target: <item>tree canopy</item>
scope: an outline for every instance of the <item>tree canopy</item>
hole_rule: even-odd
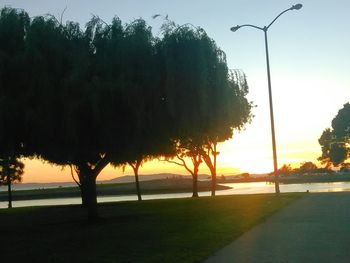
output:
[[[176,155],[178,142],[195,141],[203,145],[209,141],[221,142],[232,136],[233,129],[241,128],[249,120],[251,104],[246,100],[247,85],[239,86],[228,70],[225,55],[203,29],[171,24],[164,26],[161,37],[154,37],[150,28],[142,18],[125,24],[116,16],[110,25],[95,16],[86,24],[85,31],[75,22],[60,23],[54,16],[40,16],[30,19],[26,12],[10,8],[2,8],[0,14],[0,150],[4,154],[18,153],[23,156],[38,157],[53,164],[74,166],[79,178],[83,202],[92,217],[96,216],[96,177],[109,162],[117,165],[162,155]]]
[[[17,183],[22,181],[22,176],[24,172],[24,163],[17,159],[17,157],[12,155],[8,155],[0,158],[0,186],[3,185],[7,185],[8,191],[8,207],[12,209],[12,191],[11,186],[13,183]]]
[[[332,121],[332,128],[328,128],[324,130],[319,140],[320,146],[321,144],[322,154],[319,160],[323,163],[329,165],[333,164],[334,166],[338,166],[344,164],[347,159],[350,158],[350,103],[345,103],[343,108],[338,111],[338,113]]]
[[[15,157],[13,156],[9,156],[11,157],[0,158],[0,185],[6,185],[9,183],[17,183],[22,181],[22,176],[24,172],[24,163],[20,161]]]

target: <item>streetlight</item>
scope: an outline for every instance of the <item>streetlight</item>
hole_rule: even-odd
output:
[[[275,191],[276,193],[280,193],[278,177],[277,171],[278,167],[277,162],[276,143],[275,138],[274,117],[273,110],[272,95],[271,84],[270,69],[269,60],[268,45],[267,36],[267,32],[271,25],[283,14],[288,11],[293,10],[299,10],[302,8],[302,4],[296,4],[280,13],[280,14],[276,16],[268,26],[260,27],[253,25],[250,24],[238,25],[230,28],[231,31],[234,32],[243,27],[252,27],[256,29],[262,30],[264,32],[265,40],[266,59],[267,67],[268,86],[269,96],[270,113],[271,127],[272,142],[273,158],[274,167],[275,185]]]

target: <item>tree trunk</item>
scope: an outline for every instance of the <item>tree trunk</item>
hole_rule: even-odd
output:
[[[192,175],[193,179],[193,193],[192,197],[199,197],[198,192],[198,173],[195,173]]]
[[[211,189],[211,196],[215,196],[216,192],[216,173],[212,173],[211,176],[212,176]]]
[[[9,175],[7,175],[7,179],[8,195],[8,208],[12,208],[12,194],[11,183],[11,179]]]
[[[82,206],[83,208],[87,208],[88,207],[87,200],[87,196],[83,190],[81,186],[80,188],[80,192],[82,201]]]
[[[217,158],[216,143],[217,142],[213,143],[213,166],[211,170],[212,182],[211,196],[215,196],[216,192],[216,176],[217,178],[216,171],[216,160]]]
[[[142,201],[141,193],[140,188],[138,174],[138,172],[135,172],[135,176],[136,188],[138,199],[138,201]]]
[[[85,172],[81,177],[81,189],[82,203],[83,207],[87,209],[88,215],[88,219],[89,221],[93,221],[97,219],[98,218],[97,201],[96,182],[96,178],[92,172]]]
[[[192,197],[199,197],[198,192],[198,177],[199,167],[202,161],[201,157],[199,154],[195,156],[193,156],[192,160],[193,166],[193,168],[194,166],[192,175],[193,179],[193,193]]]
[[[79,182],[81,193],[82,201],[82,205],[86,210],[87,208],[88,218],[89,221],[95,221],[98,217],[97,197],[96,184],[96,179],[98,175],[109,163],[109,159],[105,156],[98,161],[96,165],[93,166],[88,163],[83,162],[75,165],[76,170],[79,178]]]
[[[138,174],[139,168],[142,162],[142,159],[139,159],[134,162],[136,163],[130,162],[129,163],[129,164],[132,168],[134,172],[135,178],[136,189],[138,198],[138,201],[142,201],[140,186],[139,182],[139,178]]]
[[[209,144],[210,150],[207,151],[202,153],[202,157],[204,161],[209,169],[211,174],[211,196],[215,196],[216,192],[216,183],[217,179],[216,168],[216,159],[217,154],[216,147],[216,143],[213,143],[213,147],[210,146],[210,144]],[[213,160],[211,159],[210,154],[211,152],[213,156]]]

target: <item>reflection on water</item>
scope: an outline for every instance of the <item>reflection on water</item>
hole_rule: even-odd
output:
[[[333,192],[350,191],[350,182],[331,182],[327,183],[315,183],[293,184],[280,184],[280,189],[282,193],[285,192]],[[274,184],[270,183],[260,182],[256,182],[254,183],[246,183],[224,184],[228,186],[233,187],[233,189],[226,190],[218,192],[219,195],[232,194],[245,194],[268,193],[274,193],[275,189]]]
[[[285,192],[335,192],[350,191],[350,182],[333,182],[329,183],[320,183],[298,184],[280,184],[280,189],[282,193]],[[251,183],[239,183],[223,184],[232,187],[232,189],[217,191],[217,195],[251,194],[266,193],[274,193],[275,189],[274,184],[262,182],[255,182]],[[76,197],[74,198],[67,198],[45,199],[14,201],[13,203],[13,207],[37,206],[50,205],[56,205],[77,204],[81,203],[81,197]],[[143,200],[178,198],[182,198],[191,197],[192,193],[173,193],[169,194],[150,194],[142,196]],[[137,195],[124,195],[122,196],[106,196],[98,197],[98,202],[132,201],[137,200]],[[7,208],[7,202],[0,202],[0,208]],[[207,191],[208,192],[201,192],[199,196],[209,196],[211,192]]]

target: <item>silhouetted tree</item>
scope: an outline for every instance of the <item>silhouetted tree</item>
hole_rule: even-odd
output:
[[[82,198],[82,205],[88,209],[89,219],[97,218],[96,179],[100,171],[110,162],[104,146],[111,137],[101,132],[106,125],[115,131],[115,127],[104,123],[102,117],[104,113],[103,102],[107,107],[111,102],[111,98],[104,101],[105,89],[101,88],[95,69],[95,64],[93,58],[94,53],[89,26],[85,34],[81,31],[78,25],[70,22],[63,26],[55,18],[50,17],[37,17],[32,20],[27,36],[27,44],[28,48],[27,63],[33,65],[28,71],[28,94],[31,104],[26,115],[27,127],[27,137],[24,144],[27,153],[38,157],[58,165],[73,165],[78,175]]]
[[[251,119],[251,104],[245,97],[248,91],[248,86],[244,75],[240,75],[237,71],[229,72],[227,67],[225,55],[206,34],[202,28],[194,28],[189,25],[177,26],[173,23],[164,25],[164,40],[161,47],[163,53],[170,54],[164,58],[164,69],[170,69],[170,73],[164,81],[166,98],[169,99],[170,114],[172,115],[177,128],[180,129],[180,137],[176,143],[178,164],[184,166],[193,176],[195,188],[197,178],[196,171],[203,160],[210,169],[212,177],[212,195],[215,195],[216,177],[216,161],[218,153],[216,149],[218,143],[226,140],[232,137],[233,130],[242,128],[244,124]],[[194,169],[189,169],[185,157],[190,157]],[[176,87],[185,87],[182,89],[174,88]],[[194,188],[194,197],[196,194]]]
[[[139,159],[134,162],[128,162],[128,163],[132,168],[134,172],[135,177],[136,191],[137,191],[138,201],[140,201],[142,200],[140,187],[139,180],[139,176],[138,171],[139,173],[139,168],[141,165],[143,160]]]
[[[222,93],[214,96],[220,101],[215,101],[215,106],[210,110],[216,112],[211,117],[216,116],[213,118],[208,118],[207,121],[212,123],[211,131],[206,135],[201,154],[203,159],[210,171],[212,180],[211,189],[211,195],[215,197],[217,172],[216,170],[217,156],[220,152],[217,152],[217,143],[230,139],[233,135],[233,131],[236,130],[240,131],[246,123],[250,122],[252,115],[251,113],[252,103],[247,100],[246,96],[248,93],[248,86],[245,75],[238,71],[230,71],[227,79],[228,89],[224,90],[217,89]],[[221,85],[225,85],[224,83],[220,83]]]
[[[27,109],[25,94],[22,93],[22,86],[26,84],[26,80],[23,74],[27,68],[25,61],[25,36],[29,26],[30,20],[28,14],[21,10],[6,8],[0,9],[0,157],[0,184],[8,185],[9,207],[12,207],[11,183],[20,181],[24,166],[22,162],[18,161],[15,157],[23,151],[23,141],[26,124],[24,116]]]
[[[144,159],[144,156],[167,156],[188,153],[177,148],[196,141],[189,149],[191,153],[200,151],[199,146],[203,147],[205,139],[215,138],[214,128],[222,126],[229,132],[236,126],[228,121],[232,115],[232,105],[241,106],[234,98],[239,97],[231,86],[224,53],[214,43],[201,28],[194,30],[186,26],[165,28],[162,38],[154,38],[145,20],[139,19],[125,25],[116,17],[110,25],[95,16],[87,24],[84,32],[77,23],[69,22],[63,24],[51,16],[39,16],[30,20],[26,12],[5,8],[0,13],[0,152],[21,154],[27,156],[40,158],[56,165],[69,166],[76,171],[81,192],[83,206],[87,208],[89,219],[97,218],[96,177],[109,162],[119,165]],[[195,161],[200,163],[201,158],[198,154]]]
[[[209,140],[209,138],[205,145],[204,143],[201,153],[201,156],[205,163],[209,169],[211,174],[211,196],[215,196],[217,179],[217,157],[219,153],[217,150],[217,146],[218,140],[214,138],[214,140]]]
[[[15,155],[21,151],[26,122],[24,117],[27,109],[27,102],[26,94],[23,94],[22,87],[27,84],[24,74],[27,70],[27,66],[25,62],[26,47],[25,38],[28,29],[30,21],[28,14],[21,10],[6,8],[0,9],[0,156],[6,156]]]
[[[101,123],[99,118],[103,113],[97,114],[98,106],[103,104],[102,98],[103,92],[98,89],[95,75],[93,56],[94,52],[89,35],[82,32],[77,24],[70,22],[63,26],[52,16],[36,17],[31,22],[26,12],[8,8],[3,8],[0,12],[0,128],[0,148],[3,156],[18,152],[26,156],[38,157],[48,161],[53,164],[64,165],[70,164],[75,166],[79,176],[84,206],[89,207],[89,216],[92,218],[97,216],[96,201],[96,176],[109,163],[104,146],[111,137],[101,135],[100,131]]]
[[[24,163],[18,160],[16,157],[12,156],[9,156],[0,158],[0,185],[7,185],[8,189],[8,207],[12,209],[12,192],[11,185],[14,183],[21,182],[22,180],[22,176],[24,172]]]
[[[202,143],[192,141],[192,138],[187,140],[183,140],[176,143],[176,155],[171,157],[167,159],[167,161],[183,167],[189,172],[192,177],[193,182],[192,191],[192,197],[198,197],[198,177],[199,167],[202,162],[202,157],[201,153],[202,149]],[[192,168],[186,161],[186,159],[189,159],[192,165]]]
[[[114,19],[111,28],[106,27],[105,30],[111,30],[119,33],[105,35],[100,42],[104,41],[106,47],[100,61],[102,66],[107,58],[115,57],[115,62],[121,65],[114,65],[114,68],[118,69],[122,72],[121,76],[112,71],[107,72],[108,78],[121,85],[122,94],[128,115],[122,122],[128,135],[123,137],[128,139],[130,143],[127,147],[123,149],[124,163],[119,159],[112,156],[111,160],[113,165],[118,166],[127,164],[131,166],[134,171],[138,200],[142,200],[138,174],[139,168],[143,162],[161,155],[163,155],[172,150],[172,144],[169,135],[170,131],[165,99],[161,84],[160,65],[161,55],[157,53],[156,46],[161,42],[152,36],[151,28],[142,19],[138,19],[123,27],[118,19]],[[119,51],[124,48],[124,52]]]
[[[299,168],[299,171],[303,173],[308,173],[316,171],[318,169],[317,165],[316,165],[312,162],[305,162],[301,163],[301,164]]]
[[[332,164],[335,166],[341,165],[343,163],[350,157],[350,103],[345,103],[343,108],[338,111],[338,113],[332,121],[332,130],[328,128],[322,134],[319,140],[321,146],[322,152],[322,156],[318,159],[322,162],[328,164]]]
[[[282,167],[277,170],[277,174],[283,176],[288,176],[288,175],[292,174],[293,170],[290,164],[284,164]],[[275,173],[271,173],[272,176]]]
[[[331,129],[329,128],[328,128],[324,130],[321,136],[318,141],[321,146],[322,154],[318,159],[321,163],[326,165],[327,168],[331,166],[330,157],[329,158],[331,146],[333,142]]]
[[[140,189],[139,176],[139,169],[142,164],[144,160],[140,156],[140,158],[134,161],[129,161],[126,163],[122,165],[123,172],[124,172],[127,165],[129,165],[132,169],[134,173],[135,178],[136,194],[137,192],[138,201],[142,201],[141,188]],[[116,167],[119,165],[113,165],[113,163],[111,164]]]

